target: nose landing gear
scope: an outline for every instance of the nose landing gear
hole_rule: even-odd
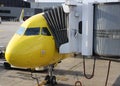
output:
[[[45,77],[45,81],[47,81],[46,85],[47,84],[51,86],[55,86],[57,84],[56,80],[56,76],[53,76],[53,71],[54,65],[50,65],[49,68],[48,73],[50,74]]]
[[[46,76],[44,80],[40,83],[39,84],[39,79],[38,78],[33,76],[32,71],[31,72],[31,77],[37,81],[37,86],[44,86],[42,85],[51,86],[55,86],[57,84],[56,80],[56,76],[53,76],[53,72],[54,64],[50,65],[49,66],[48,75]]]

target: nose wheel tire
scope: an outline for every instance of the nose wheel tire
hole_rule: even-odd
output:
[[[51,76],[47,75],[45,78],[45,80],[48,82],[45,84],[51,84],[49,85],[53,86],[57,84],[56,80],[56,76],[49,77]]]
[[[57,84],[56,79],[56,77],[54,76],[52,76],[51,81],[51,83],[53,86]]]
[[[51,86],[55,86],[57,84],[56,77],[57,76],[53,76],[53,67],[55,66],[51,65],[50,65],[49,69],[48,73],[49,71],[49,75],[46,76],[45,79],[47,81],[46,85],[47,84]]]
[[[45,78],[45,80],[48,82],[45,84],[50,84],[50,76],[48,74]]]

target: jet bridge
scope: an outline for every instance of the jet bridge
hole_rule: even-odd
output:
[[[73,0],[67,0],[65,4],[65,6],[63,6],[65,12],[68,13],[69,18],[68,25],[68,43],[64,44],[61,45],[60,50],[61,53],[66,53],[66,52],[70,53],[71,52],[80,53],[84,56],[96,56],[96,55],[100,56],[111,57],[115,59],[118,58],[120,58],[120,23],[119,25],[120,19],[120,15],[119,17],[120,12],[119,7],[120,9],[120,2],[116,2],[98,3],[86,3],[88,4],[82,3],[78,3]],[[82,21],[82,27],[78,27],[80,21],[81,23]],[[79,33],[79,28],[83,29],[82,30],[82,33]]]
[[[63,4],[63,7],[61,7],[55,8],[47,12],[45,12],[44,16],[46,19],[53,35],[56,43],[57,48],[59,49],[59,53],[80,53],[84,56],[91,56],[96,55],[110,57],[120,57],[120,23],[119,25],[120,19],[120,15],[119,17],[120,12],[119,7],[120,9],[120,4],[119,2],[99,3],[86,3],[88,4],[82,3],[78,3],[74,0],[66,0],[65,4]]]

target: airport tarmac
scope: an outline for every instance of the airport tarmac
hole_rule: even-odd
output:
[[[7,46],[8,42],[17,30],[20,26],[21,23],[19,22],[2,22],[0,25],[0,46]]]
[[[97,60],[96,62],[95,73],[93,78],[91,79],[87,79],[84,77],[83,68],[83,61],[81,57],[82,56],[76,56],[78,57],[73,57],[67,58],[64,60],[59,64],[55,67],[54,74],[56,75],[57,79],[58,85],[55,86],[74,86],[76,85],[74,85],[77,80],[80,80],[82,82],[82,86],[105,86],[105,82],[107,74],[108,62],[108,61],[101,60]],[[28,70],[24,69],[18,69],[14,68],[9,70],[5,69],[4,70],[3,64],[0,64],[0,86],[32,86],[36,86],[36,82],[35,80],[31,78],[31,74]],[[0,46],[7,46],[8,42],[13,35],[19,27],[19,25],[22,23],[16,22],[2,22],[2,24],[0,24]],[[108,81],[108,85],[106,86],[120,86],[120,62],[112,62],[111,64],[110,75]],[[93,59],[87,59],[86,62],[86,72],[89,77],[92,71],[93,65]],[[45,80],[44,79],[45,75],[46,77],[47,72],[45,71],[39,71],[35,73],[34,72],[34,76],[38,77],[39,81]],[[1,60],[0,60],[1,62],[3,61]],[[77,86],[81,86],[79,85],[78,85]]]

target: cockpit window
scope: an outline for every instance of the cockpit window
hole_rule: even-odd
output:
[[[21,27],[17,30],[17,32],[16,33],[20,35],[23,35],[25,30],[25,28]]]
[[[40,28],[39,27],[37,28],[27,28],[24,35],[39,35],[40,33]]]
[[[28,35],[26,36],[35,35],[40,35],[40,32],[41,34],[42,35],[47,36],[51,36],[51,34],[48,29],[47,27],[43,27],[40,29],[39,27],[33,28],[28,28],[26,29],[22,27],[20,27],[16,33],[20,35]],[[40,31],[41,29],[41,32]]]
[[[47,27],[43,27],[41,31],[41,35],[51,36],[51,35]]]

